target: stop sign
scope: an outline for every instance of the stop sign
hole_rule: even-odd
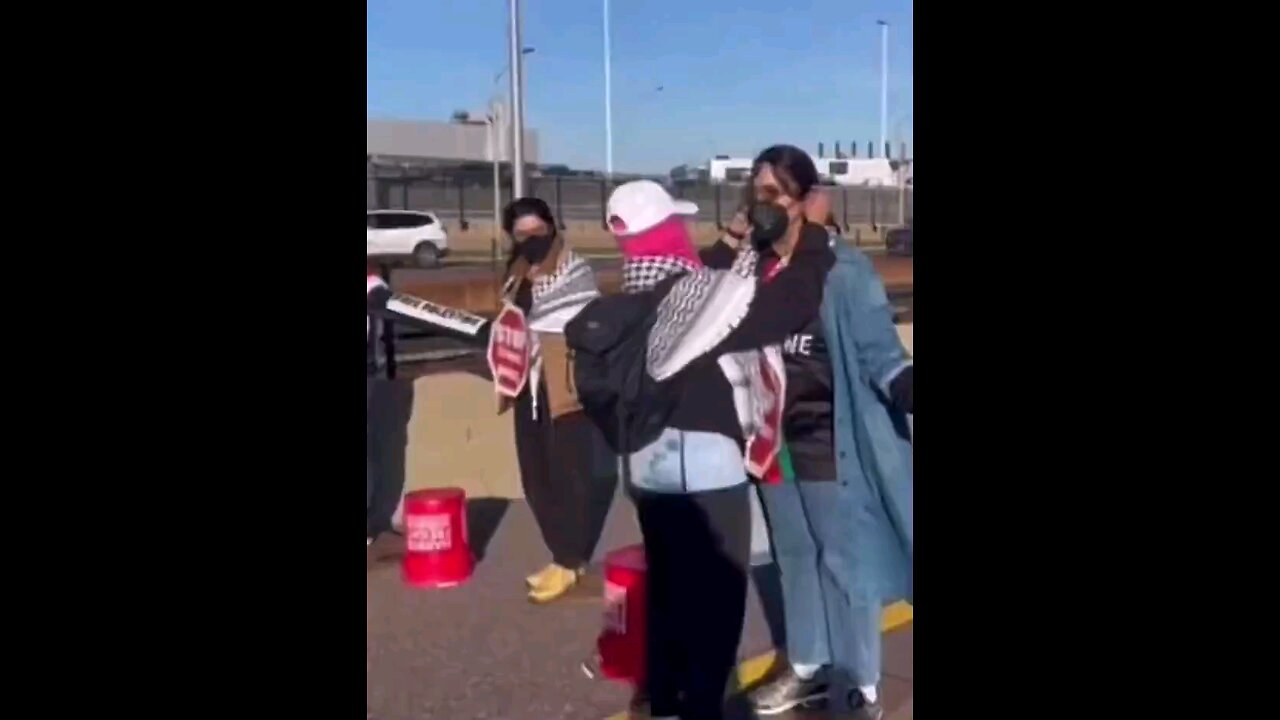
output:
[[[489,340],[487,357],[496,392],[500,395],[511,398],[517,397],[523,389],[527,380],[530,357],[530,336],[524,313],[516,305],[505,301],[503,308],[493,322]]]

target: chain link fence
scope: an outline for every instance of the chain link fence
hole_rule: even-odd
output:
[[[407,175],[378,169],[367,176],[367,209],[402,209],[434,212],[448,223],[466,227],[468,223],[493,219],[494,198],[493,171],[441,172],[430,175]],[[607,200],[612,188],[635,177],[616,177],[611,181],[596,177],[566,176],[544,176],[526,179],[526,192],[547,202],[560,223],[591,221],[604,223]],[[857,225],[897,225],[901,222],[911,223],[913,216],[913,188],[828,186],[835,220],[845,228]],[[723,227],[743,200],[745,187],[741,184],[665,183],[674,196],[697,203],[699,209],[697,220]],[[511,201],[511,184],[509,176],[500,179],[498,207]]]

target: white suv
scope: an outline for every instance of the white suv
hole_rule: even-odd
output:
[[[441,258],[448,254],[448,237],[440,220],[434,213],[402,210],[369,210],[367,214],[367,256],[412,256],[420,267],[437,267]]]

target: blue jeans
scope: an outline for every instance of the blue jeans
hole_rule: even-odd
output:
[[[848,520],[855,512],[843,486],[837,481],[785,481],[779,484],[759,486],[768,520],[771,542],[781,578],[788,657],[793,664],[831,665],[861,686],[878,684],[881,673],[881,607],[855,599],[863,594],[853,592],[851,554],[857,551],[853,544]]]
[[[747,483],[742,453],[736,442],[727,436],[716,433],[665,428],[656,440],[622,460],[630,463],[630,481],[635,488],[651,492],[686,494],[720,490]]]

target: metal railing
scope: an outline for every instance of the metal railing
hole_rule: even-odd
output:
[[[444,220],[465,229],[474,221],[490,221],[493,213],[493,179],[490,171],[438,173],[432,176],[381,174],[367,176],[367,209],[402,209],[434,212]],[[556,175],[527,179],[528,194],[546,200],[562,227],[569,222],[605,222],[605,206],[612,188],[628,180]],[[828,186],[834,217],[845,228],[855,225],[890,226],[911,222],[913,215],[913,188]],[[680,183],[669,186],[673,195],[696,203],[699,209],[697,221],[713,223],[723,229],[744,197],[741,184]],[[505,177],[498,194],[503,205],[511,200],[510,179]]]

